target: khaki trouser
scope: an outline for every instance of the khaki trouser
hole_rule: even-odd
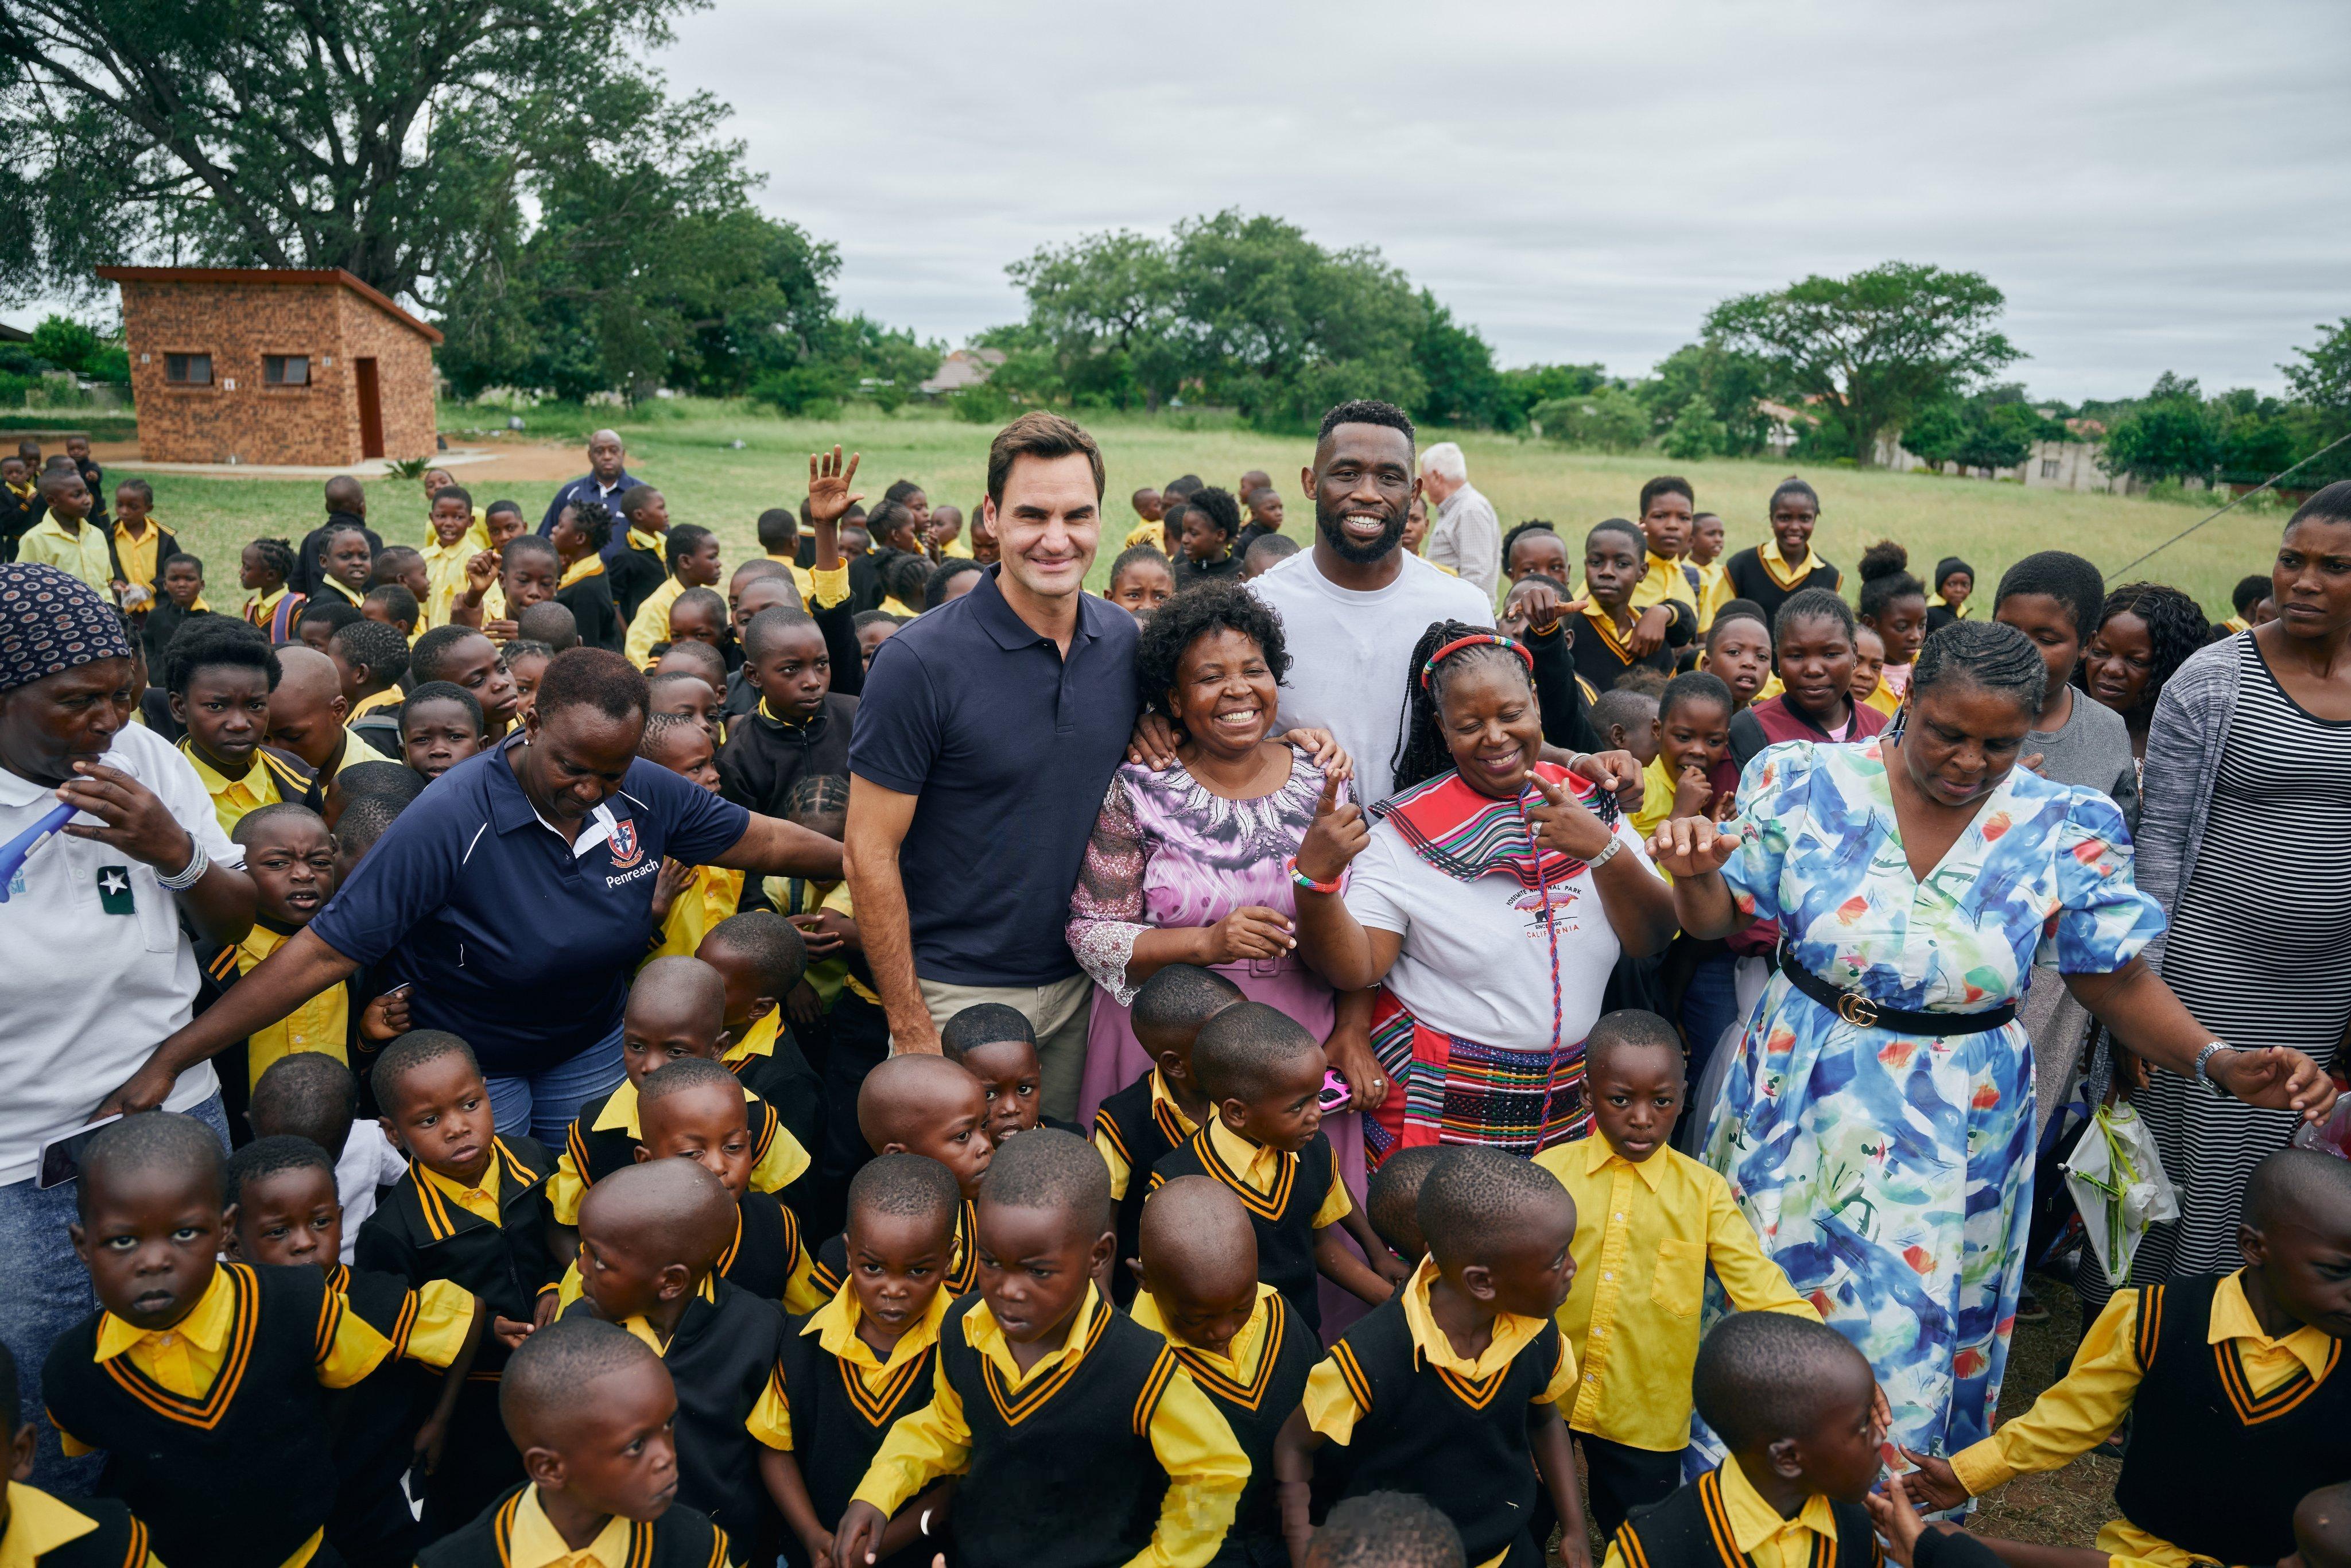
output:
[[[935,1026],[943,1030],[947,1020],[961,1009],[982,1002],[1010,1006],[1029,1019],[1036,1034],[1042,1073],[1040,1105],[1043,1115],[1073,1124],[1078,1113],[1094,988],[1091,978],[1082,972],[1061,981],[1040,987],[997,987],[957,984],[920,978],[920,990]]]

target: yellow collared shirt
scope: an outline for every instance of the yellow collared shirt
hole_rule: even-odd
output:
[[[1430,1365],[1478,1382],[1501,1370],[1542,1331],[1544,1320],[1501,1312],[1493,1319],[1489,1346],[1474,1359],[1460,1356],[1432,1315],[1431,1292],[1439,1274],[1433,1257],[1426,1259],[1403,1288],[1402,1307],[1415,1346]],[[1311,1370],[1301,1404],[1311,1427],[1333,1442],[1348,1444],[1364,1410],[1355,1399],[1335,1356],[1326,1356]],[[1559,1364],[1533,1403],[1555,1405],[1575,1386],[1576,1356],[1562,1336]]]
[[[243,779],[232,780],[218,771],[197,752],[191,739],[183,737],[178,748],[187,758],[214,803],[216,820],[224,835],[231,835],[241,818],[262,806],[279,802],[282,799],[275,774],[257,751]]]
[[[1139,521],[1123,540],[1122,550],[1145,545],[1157,549],[1165,549],[1165,530],[1162,522]]]
[[[1659,826],[1670,818],[1677,783],[1676,778],[1667,771],[1664,758],[1661,753],[1645,767],[1642,803],[1630,819],[1634,831],[1645,841],[1651,837]]]
[[[862,1312],[852,1284],[844,1283],[831,1299],[811,1315],[801,1333],[818,1336],[820,1348],[852,1372],[867,1393],[885,1404],[892,1382],[902,1375],[925,1351],[937,1343],[939,1328],[955,1300],[944,1287],[935,1291],[923,1316],[904,1332],[885,1359],[857,1333]],[[789,1412],[783,1416],[784,1448],[791,1448]]]
[[[2116,1292],[2086,1331],[2065,1376],[2044,1391],[2025,1414],[2000,1427],[1994,1434],[1950,1457],[1958,1479],[1978,1497],[2017,1475],[2056,1469],[2106,1439],[2128,1412],[2144,1373],[2137,1352],[2140,1292]],[[2257,1400],[2297,1375],[2325,1376],[2339,1343],[2316,1327],[2304,1326],[2274,1340],[2263,1333],[2243,1293],[2241,1270],[2223,1279],[2214,1291],[2206,1341],[2216,1346],[2231,1342],[2252,1396]],[[2111,1555],[2136,1558],[2168,1568],[2183,1568],[2200,1560],[2118,1518],[2101,1530],[2096,1547]]]
[[[852,920],[855,918],[852,885],[845,877],[832,886],[820,900],[820,909],[834,911]],[[844,967],[841,977],[843,988],[878,1008],[882,1005],[878,995],[872,988]]]
[[[1098,1127],[1092,1141],[1110,1170],[1113,1202],[1124,1201],[1133,1172],[1124,1156],[1110,1140],[1102,1136]],[[1150,1072],[1152,1110],[1155,1115],[1164,1105],[1186,1139],[1197,1132],[1197,1125],[1184,1111],[1168,1092],[1159,1069],[1155,1067]]]
[[[98,1522],[60,1500],[19,1481],[5,1482],[9,1513],[5,1533],[0,1533],[0,1568],[37,1568],[42,1557],[98,1530]],[[144,1568],[161,1568],[152,1552],[141,1558]],[[143,1528],[133,1540],[143,1541]]]
[[[848,599],[851,591],[846,562],[840,567],[828,570],[810,569],[806,575],[807,587],[804,591],[808,602],[815,609],[829,608]]]
[[[243,615],[248,623],[266,629],[278,605],[291,591],[284,586],[265,597],[257,595],[247,600],[243,607]]]
[[[1865,698],[1861,699],[1863,705],[1870,707],[1891,718],[1898,712],[1902,699],[1885,682],[1881,676],[1879,683]]]
[[[112,562],[108,534],[86,520],[69,536],[52,513],[26,532],[18,541],[16,559],[21,563],[47,563],[79,579],[111,603]]]
[[[471,529],[454,545],[444,545],[435,538],[420,550],[428,570],[429,591],[421,612],[420,628],[426,629],[449,623],[452,601],[466,586],[466,565],[473,556],[487,547],[486,533],[483,543],[475,544]]]
[[[353,706],[346,722],[353,722],[369,714],[383,708],[397,708],[404,699],[405,694],[395,685],[360,698]]]
[[[613,1515],[589,1545],[574,1552],[543,1511],[535,1485],[528,1489],[517,1507],[504,1556],[508,1568],[627,1568],[632,1537],[631,1521]]]
[[[752,1170],[748,1184],[753,1190],[771,1193],[782,1190],[807,1170],[812,1159],[789,1129],[778,1123],[768,1147]],[[550,1207],[559,1224],[577,1226],[579,1207],[589,1184],[567,1145],[547,1186]],[[616,1088],[589,1131],[594,1132],[622,1131],[632,1140],[641,1137],[636,1084],[625,1081]],[[761,1098],[747,1088],[744,1096],[755,1117]]]
[[[1759,548],[1758,558],[1775,585],[1782,589],[1793,589],[1823,564],[1808,545],[1805,555],[1801,561],[1791,563],[1784,558],[1775,537],[1767,540]]]
[[[466,1211],[494,1226],[501,1226],[501,1179],[498,1156],[495,1149],[479,1185],[470,1187],[420,1163],[413,1167],[422,1177],[450,1200]]]
[[[282,1057],[302,1051],[320,1052],[348,1065],[349,989],[340,981],[302,1004],[283,1019],[253,1031],[247,1044],[249,1084],[256,1084],[264,1070]],[[257,923],[235,949],[239,972],[249,973],[289,938]]]
[[[1728,577],[1727,561],[1719,558],[1713,561],[1701,565],[1691,563],[1699,575],[1700,582],[1698,596],[1699,617],[1698,632],[1702,635],[1709,631],[1721,606],[1737,597]]]
[[[1285,1164],[1295,1164],[1299,1155],[1251,1142],[1228,1130],[1218,1117],[1210,1122],[1208,1138],[1219,1156],[1259,1194],[1271,1193],[1280,1178]],[[1353,1203],[1334,1162],[1330,1185],[1312,1219],[1312,1228],[1320,1229],[1344,1218],[1353,1210]]]
[[[1759,1568],[1807,1568],[1813,1558],[1815,1538],[1826,1541],[1832,1549],[1826,1555],[1834,1559],[1837,1532],[1834,1511],[1827,1497],[1816,1494],[1807,1498],[1794,1519],[1784,1519],[1762,1499],[1736,1460],[1727,1460],[1718,1470],[1721,1495],[1735,1545]],[[1621,1559],[1613,1544],[1606,1562],[1612,1568],[1620,1568]]]
[[[1257,1377],[1259,1361],[1267,1347],[1271,1312],[1268,1302],[1280,1294],[1277,1289],[1261,1281],[1258,1284],[1256,1303],[1249,1317],[1221,1354],[1185,1343],[1180,1347],[1208,1363],[1212,1367],[1243,1386],[1251,1385]],[[1154,1296],[1147,1292],[1138,1292],[1130,1310],[1134,1322],[1178,1343]]]
[[[737,912],[747,873],[721,866],[698,866],[695,881],[674,900],[664,924],[662,944],[645,960],[672,956],[693,956],[707,930]]]
[[[685,591],[686,585],[673,574],[647,595],[631,622],[625,637],[624,652],[631,664],[643,669],[651,659],[653,643],[670,640],[669,612],[675,601]]]
[[[1631,1448],[1657,1452],[1680,1450],[1688,1441],[1691,1375],[1698,1345],[1704,1281],[1710,1263],[1737,1311],[1775,1311],[1818,1320],[1816,1310],[1794,1292],[1783,1271],[1767,1257],[1720,1175],[1668,1146],[1638,1163],[1626,1161],[1597,1135],[1541,1151],[1534,1162],[1562,1181],[1576,1202],[1578,1224],[1572,1248],[1577,1273],[1556,1319],[1581,1371],[1573,1393],[1560,1406],[1573,1428]]]
[[[1630,607],[1637,612],[1672,599],[1688,604],[1695,612],[1698,607],[1698,595],[1689,583],[1679,560],[1660,556],[1653,550],[1646,552],[1645,576],[1633,589],[1629,601]]]
[[[158,555],[162,529],[152,516],[145,519],[146,527],[142,534],[133,536],[120,521],[112,526],[115,555],[127,583],[141,587],[152,584],[158,578]]]
[[[427,1280],[413,1291],[417,1307],[406,1333],[396,1348],[402,1358],[436,1369],[445,1369],[453,1364],[471,1329],[477,1299],[465,1288],[449,1280]]]
[[[1123,1568],[1205,1568],[1229,1529],[1251,1469],[1228,1422],[1180,1366],[1173,1372],[1151,1418],[1147,1437],[1170,1481],[1150,1544]],[[890,1514],[940,1476],[963,1473],[968,1467],[971,1433],[941,1358],[935,1364],[933,1403],[895,1423],[854,1495]],[[1023,1374],[985,1301],[974,1306],[963,1320],[967,1343],[996,1366],[1014,1392],[1049,1375],[1067,1360],[1081,1356],[1095,1313],[1113,1311],[1091,1284],[1063,1343]]]
[[[340,580],[322,573],[320,579],[321,591],[330,591],[340,595],[356,609],[363,604],[365,593],[352,590]]]

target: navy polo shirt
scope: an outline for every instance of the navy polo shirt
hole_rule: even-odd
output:
[[[652,763],[633,761],[619,790],[580,831],[580,853],[538,817],[508,764],[511,742],[451,768],[402,812],[308,928],[336,951],[371,968],[380,991],[413,983],[409,1009],[413,1028],[447,1030],[468,1041],[486,1072],[517,1076],[555,1066],[617,1032],[631,978],[648,951],[654,879],[664,854],[690,864],[708,863],[743,837],[750,813]]]
[[[972,591],[921,616],[879,646],[861,695],[848,758],[852,773],[889,789],[920,797],[899,854],[918,976],[967,986],[1032,986],[1054,983],[1079,971],[1064,938],[1071,895],[1112,774],[1123,759],[1139,711],[1135,675],[1136,624],[1130,613],[1092,594],[1083,595],[1068,655],[1021,621],[1003,600],[993,566]]]
[[[608,562],[616,558],[619,551],[626,549],[629,526],[619,511],[619,500],[626,491],[645,483],[623,469],[609,495],[601,495],[593,472],[566,483],[553,497],[536,532],[542,538],[549,535],[563,507],[580,500],[601,500],[613,513],[611,536],[601,554]]]

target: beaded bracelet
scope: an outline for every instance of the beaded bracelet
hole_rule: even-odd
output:
[[[1340,892],[1342,884],[1340,878],[1334,878],[1328,883],[1317,882],[1299,869],[1295,855],[1287,860],[1286,868],[1292,883],[1301,889],[1325,894],[1334,894]]]

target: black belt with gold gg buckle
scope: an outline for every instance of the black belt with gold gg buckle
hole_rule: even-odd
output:
[[[1777,966],[1797,989],[1856,1028],[1882,1030],[1904,1036],[1947,1037],[1987,1032],[2005,1026],[2016,1017],[2014,1002],[1975,1013],[1949,1013],[1898,1009],[1881,1004],[1855,990],[1835,986],[1802,966],[1784,941],[1777,952]]]

